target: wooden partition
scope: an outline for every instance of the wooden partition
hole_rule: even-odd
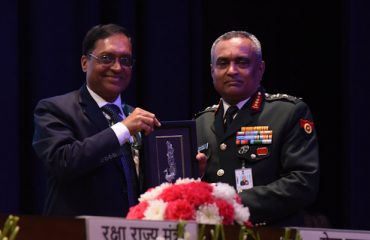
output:
[[[100,217],[85,216],[73,218],[74,217],[60,217],[28,216],[22,215],[19,222],[20,230],[16,240],[109,240],[156,240],[158,239],[173,240],[177,239],[177,228],[178,222],[174,221],[159,221],[129,220],[122,218]],[[333,229],[299,228],[290,228],[290,239],[295,239],[295,235],[298,231],[302,240],[341,239],[370,240],[370,231],[341,230]],[[252,230],[259,234],[261,240],[282,240],[286,232],[286,228],[279,228],[259,227]],[[187,222],[185,229],[190,240],[197,240],[201,226],[194,222]],[[239,240],[240,226],[224,226],[225,239],[230,240]],[[211,233],[216,227],[212,225],[205,225],[205,232],[206,239],[212,239]],[[0,227],[5,222],[7,215],[0,215]]]
[[[71,218],[63,217],[51,217],[33,216],[21,215],[18,223],[20,230],[16,239],[17,240],[81,240],[86,240],[85,223],[84,219]],[[4,215],[0,215],[0,224],[1,229],[7,217]]]

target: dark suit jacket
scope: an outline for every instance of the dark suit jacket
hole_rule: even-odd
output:
[[[121,148],[115,134],[97,104],[93,99],[84,85],[81,89],[62,95],[42,100],[37,104],[34,114],[35,130],[33,142],[33,146],[39,158],[43,160],[46,165],[48,174],[47,191],[44,213],[48,215],[84,215],[125,216],[128,210],[128,204],[126,182],[120,159],[123,153],[132,159],[129,143]]]
[[[196,118],[198,141],[198,146],[208,143],[209,147],[205,154],[209,157],[203,180],[210,182],[225,182],[231,185],[236,186],[234,169],[240,169],[244,160],[246,167],[252,169],[254,187],[242,192],[240,195],[244,204],[249,207],[252,223],[262,223],[280,225],[303,225],[302,209],[315,199],[318,187],[319,167],[318,147],[315,130],[308,134],[301,125],[301,119],[312,121],[312,117],[309,108],[302,100],[286,95],[267,95],[262,89],[257,93],[239,111],[228,130],[224,134],[223,125],[223,108],[222,104],[207,109]],[[265,145],[249,145],[248,153],[241,155],[236,154],[241,147],[235,143],[236,133],[243,126],[268,126],[273,131],[271,144]],[[257,155],[257,148],[267,147],[268,155]],[[217,176],[217,169],[224,169],[224,176]],[[222,150],[221,144],[226,144],[226,148]]]

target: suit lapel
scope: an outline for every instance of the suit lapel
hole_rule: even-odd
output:
[[[97,128],[99,132],[105,129],[109,126],[109,124],[107,120],[103,114],[101,110],[88,91],[86,85],[85,85],[81,87],[80,92],[80,101],[81,107],[84,113]]]
[[[83,111],[89,119],[97,128],[97,132],[103,131],[105,129],[109,127],[109,123],[103,114],[101,110],[95,101],[91,96],[87,89],[86,85],[85,85],[81,87],[80,92],[80,104]],[[116,153],[120,156],[122,156],[119,154],[123,154],[132,159],[130,144],[126,143],[115,152]],[[124,172],[121,160],[121,157],[119,157],[114,161],[117,168],[121,170],[120,171]],[[128,109],[130,110],[130,106]]]

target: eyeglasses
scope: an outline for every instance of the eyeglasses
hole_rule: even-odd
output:
[[[96,56],[90,53],[89,56],[93,57],[99,64],[107,65],[112,65],[115,63],[116,59],[117,58],[121,66],[132,67],[134,63],[134,61],[131,56],[127,56],[117,57],[116,56],[108,54],[104,54],[99,56]]]

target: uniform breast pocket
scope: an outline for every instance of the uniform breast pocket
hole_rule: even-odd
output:
[[[270,145],[243,145],[239,147],[238,150],[237,154],[239,158],[244,159],[250,162],[255,162],[268,158],[271,154],[272,146]]]

